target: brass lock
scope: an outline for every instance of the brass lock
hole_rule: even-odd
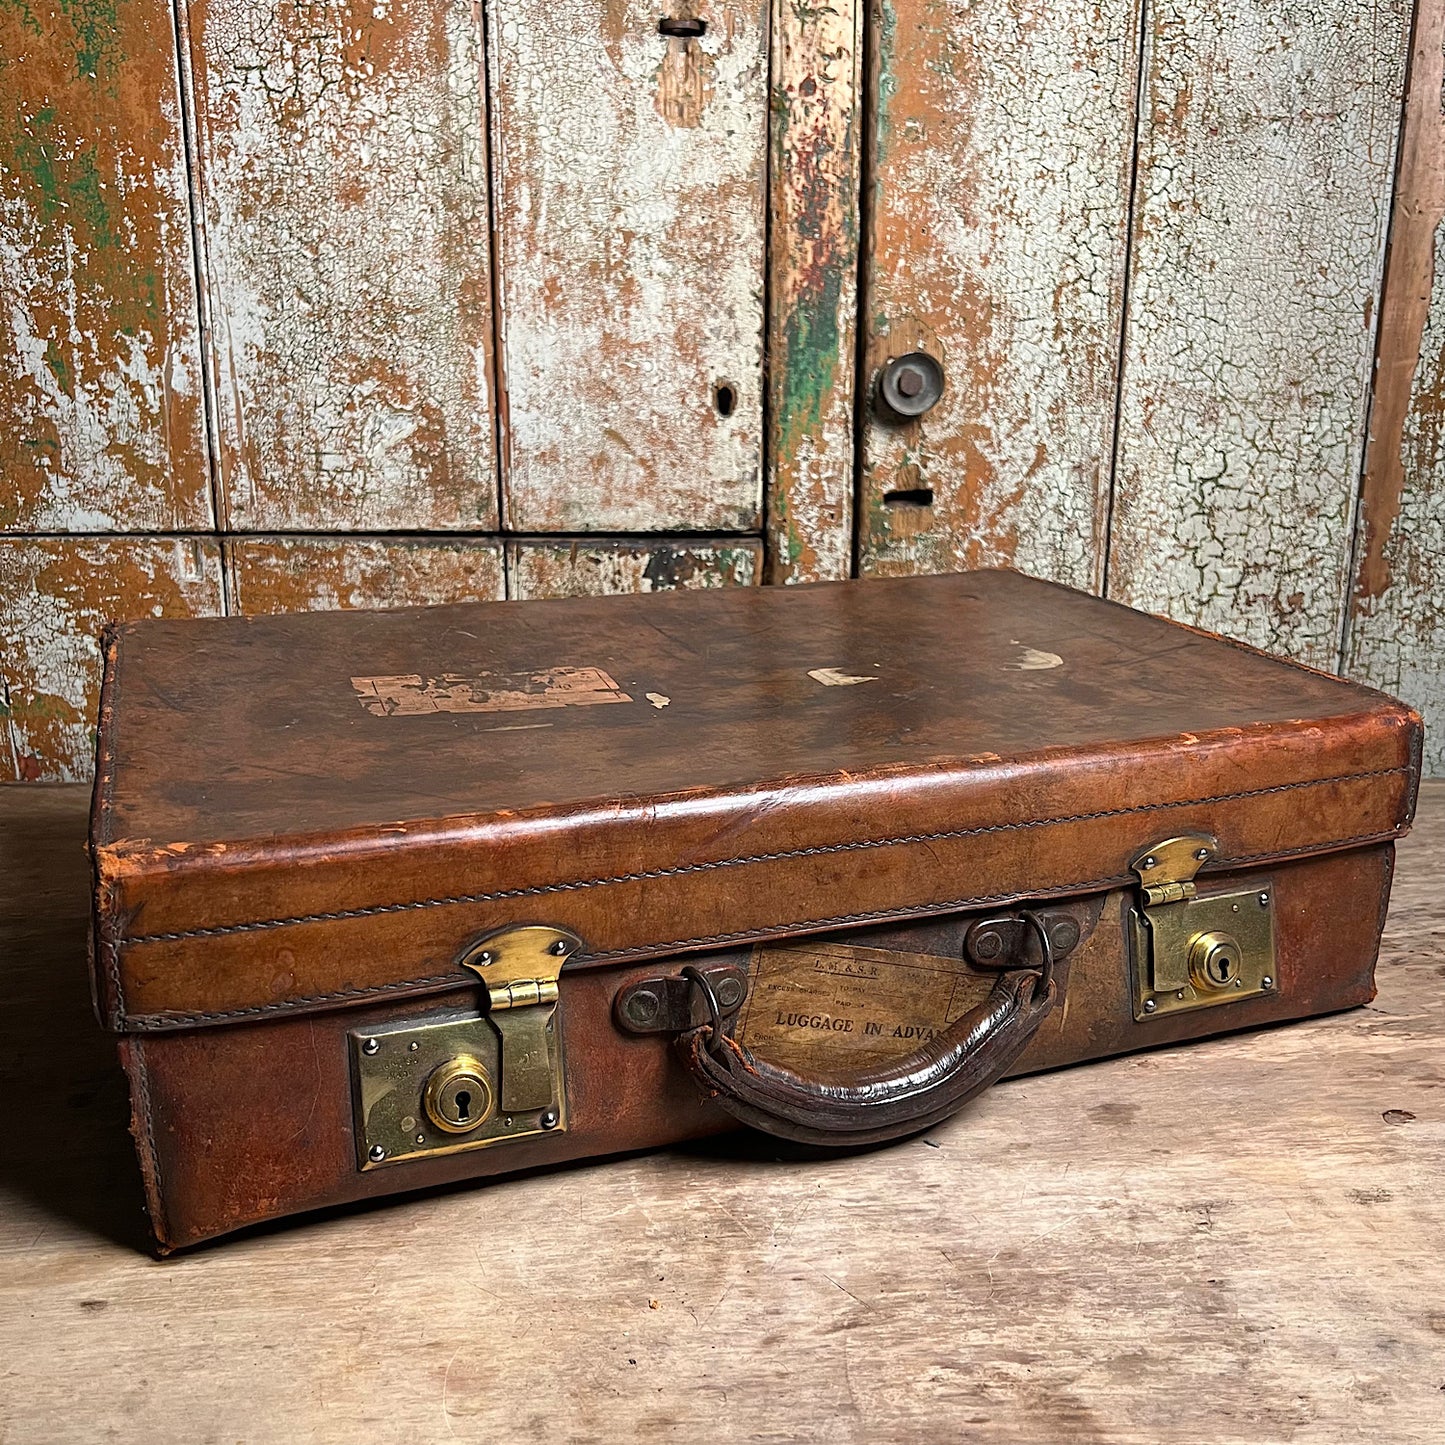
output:
[[[480,1148],[566,1129],[567,1109],[558,1014],[558,975],[564,963],[582,947],[576,936],[558,929],[528,926],[504,931],[478,940],[458,962],[483,983],[485,998],[481,1011],[457,1011],[352,1033],[353,1099],[358,1165],[363,1171],[424,1157]]]
[[[1247,889],[1201,893],[1194,880],[1199,870],[1217,856],[1216,839],[1200,834],[1167,839],[1138,854],[1129,865],[1140,880],[1140,905],[1129,910],[1127,921],[1135,1019],[1140,1021],[1179,1011],[1231,1003],[1272,992],[1276,987],[1273,887],[1268,878]]]

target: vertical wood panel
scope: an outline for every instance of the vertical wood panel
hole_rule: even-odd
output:
[[[1127,225],[1127,197],[1138,52],[1135,0],[1103,0],[1090,6],[1026,6],[1019,0],[874,0],[872,90],[877,110],[870,160],[870,223],[865,252],[866,406],[886,360],[920,348],[943,362],[947,382],[941,402],[919,422],[886,426],[871,412],[864,428],[859,554],[862,571],[890,574],[1005,564],[1089,589],[1101,584]]]
[[[219,546],[213,541],[192,538],[52,539],[0,539],[0,633],[5,639],[0,678],[9,711],[5,720],[9,747],[0,748],[0,779],[53,780],[89,779],[92,772],[100,677],[99,635],[106,622],[154,616],[174,617],[219,615],[223,609]]]
[[[1410,19],[1408,0],[1326,0],[1311,6],[1272,0],[1171,0],[1151,8],[1151,60],[1142,126],[1109,581],[1110,595],[1330,668],[1336,667],[1350,560],[1350,531],[1361,459],[1374,318]]]
[[[755,538],[712,539],[685,539],[650,541],[593,539],[550,542],[514,542],[508,544],[508,595],[515,600],[571,596],[588,596],[755,584],[761,571],[763,545]]]
[[[819,7],[810,0],[779,0],[773,12],[773,88],[771,150],[770,313],[768,339],[769,411],[768,581],[778,583],[843,579],[851,573],[858,257],[862,108],[863,0]]]
[[[291,537],[251,537],[232,539],[224,545],[231,609],[247,615],[324,610],[402,607],[503,599],[505,592],[501,542],[492,539],[441,541],[405,538]]]
[[[516,531],[756,530],[761,510],[761,371],[767,68],[765,0],[705,0],[660,6],[649,0],[488,0],[502,327],[506,525]],[[697,16],[708,23],[700,40],[659,35],[659,14]]]
[[[466,0],[402,6],[395,0],[286,0],[274,5],[245,0],[197,0],[185,10],[189,20],[207,244],[214,375],[221,430],[221,459],[228,524],[236,529],[494,529],[497,523],[492,404],[489,238],[480,21]]]
[[[1426,770],[1445,773],[1445,2],[1424,0],[1419,10],[1380,324],[1377,373],[1361,508],[1361,539],[1345,665],[1348,674],[1400,695],[1422,710],[1427,725]]]
[[[9,0],[0,7],[0,357],[0,530],[202,529],[212,524],[191,237],[174,37],[169,8],[162,0]]]

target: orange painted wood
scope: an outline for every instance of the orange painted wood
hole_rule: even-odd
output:
[[[170,7],[159,0],[116,0],[113,4],[20,0],[0,7],[0,531],[172,530],[209,527],[213,521],[203,422],[203,388],[177,63]]]

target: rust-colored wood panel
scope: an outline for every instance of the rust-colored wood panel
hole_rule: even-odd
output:
[[[1332,669],[1338,665],[1381,268],[1410,23],[1409,0],[1325,0],[1307,7],[1268,0],[1170,0],[1151,7],[1150,66],[1141,129],[1109,576],[1109,595]]]
[[[649,0],[580,0],[564,7],[538,0],[488,0],[502,371],[505,522],[515,532],[755,530],[761,516],[762,377],[767,85],[766,0],[683,0],[662,7]],[[700,18],[708,28],[696,39],[659,34],[659,15]]]
[[[492,390],[490,261],[480,20],[467,0],[400,6],[363,0],[327,3],[200,0],[185,6],[195,97],[199,173],[206,225],[213,373],[220,429],[220,461],[228,525],[239,530],[495,529],[497,517]]]
[[[1360,539],[1345,664],[1347,674],[1404,697],[1423,712],[1427,726],[1425,767],[1433,774],[1445,773],[1445,109],[1445,0],[1423,0],[1418,15],[1380,322],[1376,379],[1360,514]]]
[[[0,780],[77,780],[91,777],[101,668],[98,638],[106,622],[154,616],[178,617],[219,615],[223,610],[220,551],[215,541],[193,538],[0,538],[0,634],[6,642],[0,658],[0,685],[8,715],[0,756]]]
[[[676,538],[652,540],[632,539],[586,539],[509,542],[507,547],[508,596],[520,600],[537,598],[665,591],[681,588],[755,585],[761,578],[763,546],[758,538],[735,537],[714,539]]]
[[[227,540],[225,554],[231,611],[250,615],[322,610],[400,607],[501,599],[505,596],[502,544],[496,540],[333,537],[247,537]]]
[[[11,0],[0,6],[0,479],[0,531],[189,530],[213,525],[193,258],[176,54],[170,8],[159,0]]]
[[[864,0],[819,7],[810,0],[779,0],[773,14],[769,359],[767,576],[773,584],[848,578],[852,562],[858,238],[863,113],[861,87]]]
[[[873,0],[870,145],[863,311],[866,344],[859,536],[859,570],[883,575],[1004,564],[1091,590],[1102,582],[1138,61],[1137,0],[1030,7],[1006,0]],[[882,421],[875,407],[878,376],[888,361],[916,350],[928,352],[945,368],[943,397],[924,417],[898,425]]]

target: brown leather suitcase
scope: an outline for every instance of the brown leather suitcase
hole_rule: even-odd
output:
[[[96,877],[95,988],[100,1019],[118,1035],[155,1236],[168,1249],[294,1211],[685,1139],[737,1124],[824,1147],[876,1143],[935,1125],[1000,1076],[1358,1005],[1370,999],[1396,840],[1412,817],[1422,739],[1418,716],[1383,695],[1064,588],[1002,572],[781,589],[123,625],[108,638],[92,833]]]

